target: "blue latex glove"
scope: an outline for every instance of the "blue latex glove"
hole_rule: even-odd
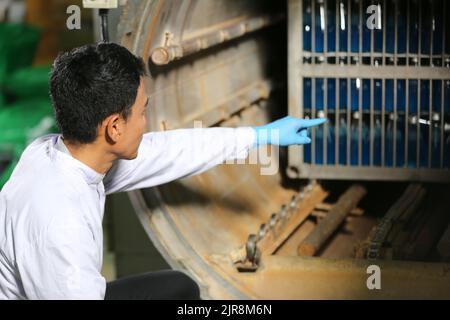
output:
[[[256,134],[256,139],[255,146],[270,144],[274,145],[285,146],[303,144],[309,144],[311,141],[307,134],[308,128],[325,123],[327,120],[326,118],[308,119],[302,119],[289,116],[288,116],[262,126],[253,127]],[[271,141],[274,139],[278,141]],[[278,134],[278,139],[276,138]]]

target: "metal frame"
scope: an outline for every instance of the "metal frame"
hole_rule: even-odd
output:
[[[323,18],[328,17],[328,7],[334,1],[320,0],[289,0],[288,46],[289,84],[289,114],[298,117],[317,117],[316,98],[316,83],[319,78],[323,83],[323,112],[331,121],[323,127],[322,146],[316,141],[317,129],[311,129],[310,161],[306,161],[304,147],[290,147],[288,151],[288,176],[298,178],[377,180],[411,180],[445,182],[450,182],[450,168],[444,164],[444,152],[449,151],[444,146],[444,140],[448,133],[443,130],[448,127],[450,112],[444,113],[444,82],[450,80],[450,69],[447,65],[450,60],[450,55],[445,52],[445,34],[449,32],[449,23],[442,19],[442,53],[433,53],[433,28],[429,33],[431,38],[429,54],[423,52],[421,30],[427,26],[427,20],[423,21],[419,8],[417,53],[410,52],[410,24],[412,17],[411,0],[404,1],[407,7],[406,30],[406,53],[398,53],[399,28],[398,17],[400,6],[398,1],[381,0],[377,1],[349,0],[338,0],[334,9],[336,14],[335,29],[335,51],[328,51],[328,24],[326,20],[321,25],[323,36],[323,52],[316,52],[316,13],[318,7]],[[363,7],[366,3],[379,4],[382,9],[382,52],[374,52],[375,36],[376,31],[370,30],[370,52],[363,52],[363,28],[365,24],[366,11]],[[311,51],[305,51],[303,45],[303,14],[306,10],[305,5],[311,5],[308,9],[311,15]],[[395,12],[393,22],[394,52],[387,52],[387,13]],[[345,119],[347,126],[346,135],[345,163],[340,162],[340,120]],[[440,130],[439,155],[433,154],[433,158],[438,157],[438,166],[432,165],[432,139],[434,126]],[[334,164],[328,164],[327,141],[330,127],[334,125]],[[303,105],[304,98],[303,85],[305,79],[311,79],[311,109],[305,109]],[[359,48],[352,51],[352,18],[357,11]],[[368,165],[363,165],[363,122],[368,126]],[[363,110],[363,85],[366,79],[370,84],[370,110]],[[398,110],[398,99],[397,89],[400,80],[405,86],[405,110]],[[328,80],[335,81],[335,110],[329,110]],[[441,91],[439,112],[433,111],[433,86],[437,83]],[[411,83],[417,83],[416,112],[411,111],[410,89]],[[375,119],[381,123],[381,149],[375,149]],[[357,110],[351,110],[352,84],[355,80],[360,83],[357,87]],[[346,106],[340,104],[340,80],[347,81]],[[393,111],[386,110],[386,87],[393,86],[392,97]],[[340,49],[340,34],[339,27],[346,29],[347,47],[345,52]],[[376,83],[381,83],[382,104],[375,106],[375,87]],[[428,85],[428,107],[423,106],[421,96],[423,85]],[[443,7],[431,10],[446,12],[446,1],[435,1],[433,5],[439,4]],[[322,163],[318,164],[315,157],[317,148],[322,148]],[[418,137],[414,150],[409,150],[409,138],[414,139],[412,135]],[[428,126],[428,136],[425,143],[421,143],[424,126]],[[351,158],[352,145],[357,142],[357,159]],[[398,138],[398,124],[401,119],[404,123],[404,129]],[[375,163],[374,156],[378,152],[382,154],[379,163]],[[397,138],[403,139],[403,151],[397,144]],[[414,166],[409,161],[411,153],[415,153]],[[400,151],[404,153],[402,163],[396,154]],[[354,137],[352,121],[359,137]],[[343,26],[340,17],[343,13],[346,20]],[[436,60],[440,65],[433,65]],[[391,4],[390,11],[386,7]],[[438,114],[438,119],[432,119]]]

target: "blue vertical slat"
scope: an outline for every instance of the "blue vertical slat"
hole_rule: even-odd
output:
[[[302,29],[303,35],[303,50],[306,51],[310,52],[311,50],[311,46],[312,42],[311,39],[312,35],[311,28],[312,28],[311,23],[312,23],[311,14],[312,10],[311,9],[311,0],[303,0],[303,10],[302,14],[303,18],[303,31]]]
[[[334,0],[326,0],[327,2],[326,22],[327,24],[327,48],[328,52],[332,52],[336,51],[336,41],[335,37],[336,33],[336,11],[335,13],[336,5],[336,1]]]
[[[386,113],[390,113],[394,111],[393,103],[394,103],[393,99],[394,87],[394,81],[391,79],[386,79],[385,84],[385,109]]]
[[[449,124],[450,122],[450,80],[446,80],[444,86],[445,93],[444,94],[444,101],[445,119],[445,123]],[[444,132],[444,167],[446,168],[450,168],[450,130],[448,130]]]
[[[396,87],[397,93],[397,112],[401,114],[403,114],[405,111],[406,104],[405,106],[406,100],[406,81],[404,80],[399,79],[398,81],[397,79],[397,89]]]
[[[377,114],[374,118],[374,129],[373,127],[374,132],[373,151],[373,162],[374,166],[381,166],[381,116]]]
[[[410,1],[408,0],[399,0],[398,3],[397,22],[397,52],[401,54],[405,53],[406,52],[407,22],[407,1]]]
[[[324,132],[324,126],[318,126],[315,131],[316,135],[315,136],[315,164],[324,164],[323,146]],[[315,108],[316,112],[324,110],[324,78],[316,78],[315,81],[315,104],[316,102]]]
[[[320,13],[320,8],[324,8],[323,3],[319,3],[319,1],[314,1],[315,9],[315,40],[315,52],[322,53],[324,52],[324,32],[325,30],[321,28],[325,22],[322,22],[322,17]]]
[[[418,39],[419,35],[418,31],[419,11],[419,9],[418,0],[410,0],[409,7],[410,5],[410,12],[409,27],[408,25],[409,31],[409,49],[410,53],[418,53]]]
[[[405,164],[405,139],[404,135],[405,131],[405,118],[403,117],[398,117],[397,123],[397,127],[396,140],[397,141],[396,148],[396,166],[399,167],[403,167]]]
[[[439,55],[442,54],[443,50],[442,46],[443,32],[443,19],[446,13],[444,12],[443,11],[443,1],[449,1],[447,0],[434,0],[433,8],[433,12],[432,13],[434,17],[435,21],[435,26],[433,34],[433,54]],[[446,18],[448,19],[448,12]]]
[[[335,124],[336,118],[335,114],[336,102],[336,97],[335,78],[329,78],[324,81],[327,81],[327,107],[328,115],[329,123],[328,121],[327,140],[326,144],[327,152],[327,164],[334,165],[336,160],[335,155]]]
[[[364,0],[363,3],[363,24],[364,24],[362,28],[363,35],[363,39],[362,48],[363,52],[370,52],[371,48],[371,31],[365,24],[365,22],[368,17],[366,13],[366,8],[371,5],[371,0]]]
[[[419,8],[419,14],[421,15],[422,23],[420,32],[421,42],[421,53],[429,55],[430,53],[430,48],[432,32],[431,8],[431,0],[421,0]]]
[[[387,0],[385,1],[386,7],[386,35],[385,44],[386,52],[389,53],[393,54],[395,50],[395,5],[393,0]]]
[[[397,115],[398,113],[397,120],[397,129],[396,138],[397,142],[396,149],[396,163],[397,167],[403,167],[405,164],[405,142],[406,144],[405,137],[405,117],[404,117],[406,106],[406,80],[397,80]]]
[[[311,84],[312,79],[310,78],[304,78],[303,81],[303,100],[304,116],[310,116],[311,107],[312,83]],[[304,162],[307,163],[311,163],[311,146],[312,145],[308,144],[303,146],[304,158]]]
[[[339,50],[342,52],[347,52],[348,46],[347,48],[348,40],[347,32],[348,26],[348,14],[347,10],[348,10],[347,0],[341,0],[339,3],[339,11],[340,9],[339,16]]]
[[[359,5],[360,7],[359,1],[355,0],[351,0],[351,10],[352,8],[351,17],[351,51],[355,53],[360,51],[359,50]]]

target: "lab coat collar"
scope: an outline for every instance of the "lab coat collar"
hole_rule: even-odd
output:
[[[96,171],[80,161],[74,158],[70,153],[70,152],[64,143],[62,135],[58,135],[54,148],[58,155],[73,166],[77,170],[81,173],[85,181],[89,184],[93,184],[97,185],[101,182],[105,176],[105,174],[101,174]]]

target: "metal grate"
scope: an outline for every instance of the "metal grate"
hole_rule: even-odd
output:
[[[317,117],[326,116],[329,120],[327,125],[311,130],[312,143],[302,148],[296,147],[289,149],[289,164],[298,176],[308,178],[394,180],[450,181],[450,10],[447,0],[390,0],[378,1],[356,0],[289,0],[289,114],[302,117]],[[370,15],[366,11],[370,5],[375,5],[375,28],[368,28],[366,22]]]

